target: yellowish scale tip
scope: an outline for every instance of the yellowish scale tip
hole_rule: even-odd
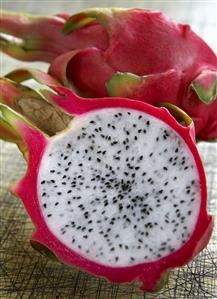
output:
[[[162,107],[163,107],[169,110],[170,113],[175,117],[177,121],[181,122],[183,125],[183,122],[185,126],[188,127],[192,124],[193,121],[190,116],[181,109],[178,107],[170,103],[167,103],[163,102],[158,104],[155,106]]]

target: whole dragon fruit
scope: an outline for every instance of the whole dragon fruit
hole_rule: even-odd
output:
[[[204,170],[194,141],[194,127],[191,119],[181,110],[169,104],[167,106],[171,111],[184,125],[179,124],[167,109],[154,107],[143,102],[122,98],[85,99],[77,96],[70,90],[65,87],[47,84],[52,90],[41,91],[43,98],[58,105],[73,119],[67,128],[51,138],[29,123],[21,116],[6,105],[0,104],[1,117],[0,126],[4,120],[13,136],[17,136],[18,144],[28,161],[28,168],[26,174],[12,189],[14,193],[22,198],[25,207],[35,226],[35,231],[31,242],[35,248],[46,248],[61,261],[69,265],[78,267],[96,275],[102,276],[111,281],[121,283],[137,280],[141,282],[141,288],[146,291],[153,291],[162,285],[170,269],[184,265],[206,246],[213,228],[213,219],[207,214],[206,207],[207,196]]]
[[[196,129],[196,135],[198,139],[208,140],[217,138],[217,58],[210,48],[191,30],[189,25],[180,25],[169,19],[161,13],[142,9],[88,9],[72,16],[67,15],[39,18],[6,13],[1,16],[2,21],[1,31],[22,39],[22,41],[16,39],[11,41],[4,37],[1,43],[2,50],[12,56],[24,60],[41,60],[51,62],[50,73],[63,84],[74,89],[81,95],[87,97],[122,96],[155,104],[161,101],[170,102],[177,105],[189,114],[194,121]]]

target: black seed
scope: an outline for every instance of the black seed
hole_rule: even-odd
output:
[[[43,191],[42,196],[46,196],[47,194],[48,193],[44,192]]]
[[[48,214],[47,216],[48,218],[52,216],[52,214]]]
[[[127,129],[126,131],[126,134],[129,135],[130,135],[130,133]]]
[[[44,180],[40,182],[42,183],[40,184],[45,184],[45,180]]]
[[[43,207],[46,208],[47,206],[46,202],[45,204],[44,202]]]
[[[88,235],[84,235],[83,238],[87,239],[88,237]]]
[[[50,173],[55,173],[55,170],[50,170]]]

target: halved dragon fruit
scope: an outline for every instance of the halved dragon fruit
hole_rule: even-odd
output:
[[[20,14],[2,13],[0,31],[19,38],[22,40],[11,39],[0,41],[1,50],[14,57],[24,60],[41,60],[51,62],[50,74],[59,80],[64,85],[74,89],[81,95],[87,97],[120,96],[148,102],[154,105],[160,101],[166,101],[178,106],[191,116],[195,124],[197,139],[209,140],[217,138],[217,116],[215,112],[217,108],[217,59],[215,54],[200,37],[195,34],[188,25],[179,24],[171,20],[159,12],[142,9],[94,8],[85,10],[71,16],[65,15],[50,17],[42,17],[24,16]]]
[[[96,275],[102,276],[113,282],[122,283],[137,280],[141,282],[141,288],[146,291],[156,290],[172,268],[184,265],[206,246],[212,232],[213,220],[206,212],[206,183],[204,171],[194,140],[194,128],[191,119],[182,111],[173,107],[173,114],[182,120],[187,127],[180,125],[166,108],[156,108],[142,102],[121,98],[86,99],[78,97],[65,87],[51,86],[56,93],[47,90],[44,95],[74,117],[69,127],[57,135],[50,138],[29,124],[18,114],[5,105],[0,104],[2,116],[18,136],[22,138],[28,151],[28,168],[26,174],[13,188],[13,192],[22,199],[26,209],[35,226],[32,243],[47,247],[61,261],[69,265],[78,267]]]

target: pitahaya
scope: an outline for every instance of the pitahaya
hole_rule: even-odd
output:
[[[12,56],[25,60],[45,60],[51,62],[56,57],[50,68],[50,73],[58,79],[65,85],[75,88],[80,95],[88,97],[121,96],[149,102],[154,105],[160,101],[171,102],[186,111],[194,120],[197,138],[207,140],[217,138],[217,95],[217,61],[216,56],[208,46],[191,30],[189,25],[180,25],[169,19],[159,12],[140,9],[134,9],[100,8],[98,9],[88,9],[72,16],[64,15],[58,17],[36,18],[30,16],[14,15],[6,13],[2,15],[2,32],[21,38],[24,42],[15,41],[2,41],[2,50]],[[70,49],[74,50],[66,53]]]
[[[212,217],[207,214],[206,207],[207,194],[204,170],[194,140],[194,128],[191,119],[182,111],[173,107],[173,114],[185,122],[186,128],[178,123],[165,108],[157,108],[143,102],[121,98],[84,99],[77,96],[67,88],[60,86],[50,86],[55,92],[43,91],[44,96],[58,105],[74,118],[68,128],[57,135],[49,138],[4,104],[0,104],[2,118],[22,140],[28,150],[28,168],[26,174],[12,189],[15,194],[22,198],[25,207],[35,226],[32,242],[34,246],[40,245],[48,248],[60,260],[69,265],[78,267],[96,275],[102,276],[113,282],[122,283],[137,280],[141,282],[141,288],[146,291],[152,291],[159,287],[170,269],[184,265],[207,245],[213,226]]]

